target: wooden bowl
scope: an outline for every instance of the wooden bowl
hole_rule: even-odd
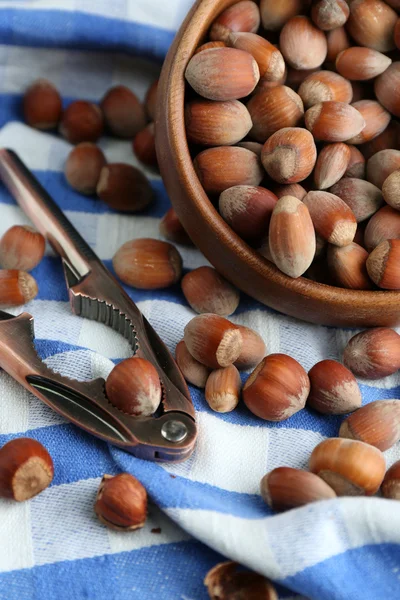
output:
[[[192,164],[185,132],[184,116],[185,82],[184,74],[187,64],[197,47],[205,38],[210,25],[216,16],[238,0],[198,0],[187,16],[170,49],[163,67],[159,87],[159,101],[156,122],[156,139],[158,159],[162,176],[173,205],[180,219],[193,241],[217,270],[240,289],[266,305],[289,315],[308,321],[321,324],[357,327],[374,326],[392,326],[400,324],[400,292],[386,291],[353,291],[320,284],[304,278],[292,279],[282,273],[271,263],[262,257],[235,234],[224,221],[208,198],[199,181]]]

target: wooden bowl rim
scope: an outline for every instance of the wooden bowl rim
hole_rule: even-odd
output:
[[[234,252],[240,252],[247,265],[267,281],[271,281],[291,292],[321,302],[325,301],[335,305],[339,310],[341,305],[355,303],[365,309],[379,305],[384,308],[387,303],[400,302],[400,291],[384,290],[351,290],[312,281],[303,277],[293,279],[283,273],[274,265],[263,257],[236,234],[222,218],[206,194],[194,169],[187,141],[184,117],[185,87],[185,69],[196,48],[203,40],[205,33],[216,16],[226,8],[238,2],[240,0],[197,0],[188,14],[175,39],[170,51],[174,55],[169,67],[167,85],[167,97],[162,99],[164,105],[158,109],[165,112],[169,122],[169,139],[170,143],[169,154],[176,164],[181,184],[186,190],[201,217],[212,222],[215,235]]]

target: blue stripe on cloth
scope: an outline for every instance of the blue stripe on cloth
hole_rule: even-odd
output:
[[[46,190],[54,199],[58,205],[62,210],[98,214],[109,213],[121,215],[121,211],[114,211],[102,201],[95,197],[86,197],[76,192],[68,185],[62,172],[52,171],[32,171]],[[135,213],[135,217],[144,215],[150,217],[158,218],[162,217],[171,205],[170,201],[161,180],[157,179],[152,179],[151,184],[155,193],[155,202],[145,211]],[[15,205],[16,201],[2,184],[0,187],[0,202],[6,204]]]
[[[64,561],[1,574],[0,600],[31,600],[35,599],[68,600],[74,599],[103,600],[170,600],[185,599],[207,600],[208,596],[203,580],[208,570],[225,559],[206,546],[193,540],[175,543],[156,545],[158,536],[154,535],[154,546],[130,551],[70,561]]]
[[[36,47],[57,48],[68,48],[98,51],[119,51],[159,60],[163,59],[174,37],[174,32],[157,28],[152,26],[75,11],[49,10],[30,10],[14,8],[6,8],[0,11],[0,44]]]
[[[46,447],[53,459],[55,475],[51,485],[58,485],[90,478],[101,477],[106,473],[114,474],[119,471],[110,454],[108,445],[104,442],[68,423],[34,429],[30,429],[28,435],[42,443]],[[21,437],[21,433],[0,435],[0,446],[17,437]]]
[[[281,584],[312,598],[325,598],[331,600],[396,600],[400,598],[400,584],[399,580],[400,566],[400,548],[398,544],[381,543],[348,550],[342,554],[326,560],[314,566],[306,568],[294,576],[282,580]]]

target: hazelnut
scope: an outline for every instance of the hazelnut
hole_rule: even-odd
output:
[[[319,153],[315,167],[314,174],[314,181],[317,189],[322,190],[327,189],[339,181],[344,175],[348,167],[351,155],[351,148],[347,145],[341,142],[326,145]]]
[[[259,574],[249,571],[238,570],[239,564],[232,562],[225,562],[217,565],[208,572],[204,582],[207,588],[209,596],[211,600],[232,600],[236,599],[257,600],[278,600],[278,595],[274,587],[271,582]]]
[[[7,230],[0,241],[0,267],[4,269],[13,269],[23,271],[29,271],[36,267],[41,261],[44,255],[45,249],[45,241],[44,236],[30,226],[24,226],[16,225]]]
[[[330,188],[330,192],[339,197],[351,208],[358,222],[361,222],[367,219],[377,212],[383,203],[383,197],[380,189],[368,182],[357,178],[344,178]]]
[[[120,531],[131,531],[143,527],[146,521],[147,505],[147,492],[141,483],[134,477],[128,473],[121,473],[115,476],[104,474],[98,490],[94,508],[95,512],[102,523],[108,527]]]
[[[237,142],[237,146],[244,148],[253,152],[259,157],[261,157],[262,146],[264,146],[262,144],[257,142],[251,141],[242,141],[238,143]]]
[[[400,336],[392,329],[383,327],[370,329],[357,334],[350,339],[344,350],[343,357],[344,364],[357,376],[369,379],[378,379],[395,373],[400,367]]]
[[[111,404],[126,414],[137,417],[147,417],[152,415],[157,409],[160,403],[162,394],[161,386],[158,374],[156,368],[148,361],[142,358],[136,357],[132,357],[122,361],[115,366],[108,377],[106,383],[106,394]]]
[[[353,97],[353,90],[350,82],[339,74],[329,71],[318,71],[309,75],[300,85],[298,92],[307,109],[322,102],[331,101],[350,103]]]
[[[307,191],[298,183],[294,183],[292,184],[282,185],[278,185],[274,186],[273,190],[278,199],[284,196],[293,196],[301,201],[307,195]]]
[[[350,13],[349,7],[346,0],[318,0],[312,4],[311,17],[318,28],[324,31],[329,31],[342,26],[346,23]]]
[[[264,188],[255,186],[247,186],[242,185],[229,188],[223,191],[219,198],[219,212],[224,219],[237,234],[243,239],[247,241],[255,241],[260,240],[265,233],[267,233],[271,216],[277,201],[276,195]]]
[[[265,30],[279,31],[290,19],[303,11],[307,4],[307,0],[281,0],[278,2],[275,0],[260,0],[260,9],[262,24]]]
[[[70,104],[63,113],[59,128],[60,133],[66,140],[72,144],[77,144],[81,142],[96,142],[103,132],[103,115],[99,107],[95,104],[83,100],[79,100]]]
[[[189,62],[185,74],[186,79],[193,89],[201,96],[208,99],[221,101],[234,100],[247,96],[253,91],[258,82],[260,77],[258,65],[252,56],[247,52],[233,48],[213,48],[194,55]]]
[[[321,68],[317,67],[312,69],[296,69],[288,66],[287,70],[286,85],[295,91],[298,91],[302,83],[311,75],[320,72]]]
[[[38,292],[38,287],[36,281],[30,274],[23,271],[13,270],[0,270],[0,309],[15,306],[20,306],[28,302],[37,296]]]
[[[149,123],[146,127],[136,134],[132,144],[133,151],[140,162],[150,167],[158,168],[158,164],[156,151],[155,140],[154,123]]]
[[[154,198],[154,194],[151,186],[145,175],[139,170],[131,165],[120,163],[107,164],[102,168],[96,190],[99,198],[114,210],[128,212],[138,212],[148,207],[152,202]]]
[[[159,230],[161,234],[168,240],[178,244],[185,245],[193,245],[186,231],[180,221],[174,209],[170,208],[160,221]]]
[[[365,230],[364,239],[366,248],[371,251],[379,245],[382,241],[393,239],[400,239],[400,212],[388,206],[385,205],[374,214],[369,221]]]
[[[65,165],[65,176],[69,185],[75,190],[80,193],[90,195],[95,193],[102,169],[106,164],[106,159],[101,149],[94,144],[89,142],[84,142],[79,144],[70,152]]]
[[[205,388],[208,377],[210,373],[210,369],[195,359],[188,350],[184,340],[183,340],[178,343],[175,352],[175,356],[178,366],[187,382],[200,388]]]
[[[118,277],[126,284],[141,289],[158,289],[168,287],[175,283],[180,279],[182,271],[182,259],[176,248],[170,243],[154,239],[146,238],[142,238],[129,241],[122,245],[113,258],[113,267]]]
[[[318,67],[324,62],[327,54],[327,43],[325,34],[313,24],[309,18],[304,16],[295,16],[286,23],[281,31],[279,43],[282,54],[290,66],[296,69],[310,69]]]
[[[385,459],[380,450],[363,442],[339,438],[333,438],[325,440],[316,446],[311,455],[309,465],[311,472],[316,474],[332,487],[338,496],[345,496],[374,495],[378,490],[385,474]]]
[[[184,332],[184,341],[191,355],[197,360],[208,367],[215,369],[228,366],[236,361],[240,355],[242,348],[242,337],[239,328],[228,320],[218,315],[206,313],[194,317],[186,326]]]
[[[400,440],[400,403],[396,400],[378,400],[362,407],[357,410],[342,423],[339,432],[339,437],[362,441],[375,447],[382,451],[389,449]]]
[[[362,402],[361,392],[354,376],[351,371],[338,362],[333,360],[322,360],[313,366],[308,374],[310,381],[311,388],[307,401],[307,405],[323,414],[345,414],[353,411],[360,407]]]
[[[60,95],[58,91],[52,83],[45,79],[38,79],[31,84],[25,92],[23,100],[23,113],[25,122],[30,126],[42,130],[50,130],[56,128],[61,118],[62,110],[62,103]]]
[[[186,104],[185,109],[185,124],[188,141],[197,144],[208,146],[219,146],[235,144],[244,138],[249,132],[252,127],[252,120],[248,110],[240,101],[236,100],[221,102],[215,102],[208,100],[197,99]]]
[[[310,390],[310,383],[306,372],[298,362],[286,354],[272,354],[265,357],[251,374],[243,387],[243,399],[248,409],[257,416],[268,421],[282,421],[288,418],[303,408]]]
[[[344,50],[350,47],[350,41],[347,33],[345,27],[338,27],[338,28],[331,30],[326,33],[327,41],[327,55],[326,59],[327,63],[335,63],[337,56]]]
[[[367,260],[366,264],[368,273],[373,282],[379,287],[383,289],[394,290],[400,290],[400,239],[391,239],[382,242],[372,251]]]
[[[238,325],[242,338],[242,349],[240,355],[233,364],[240,370],[246,370],[254,367],[259,364],[262,359],[266,354],[266,346],[260,335],[252,329],[244,326]]]
[[[400,150],[388,149],[377,152],[369,159],[367,165],[367,180],[379,188],[382,189],[386,179],[394,172],[400,170]],[[396,176],[392,178],[395,180]],[[397,208],[394,205],[393,208]]]
[[[284,196],[278,200],[272,214],[269,231],[269,247],[273,261],[280,270],[287,275],[294,278],[300,277],[308,268],[311,264],[315,255],[316,245],[314,228],[308,208],[304,203],[291,196]]]
[[[118,85],[110,89],[101,100],[100,105],[102,112],[103,110],[105,124],[108,130],[113,134],[122,138],[132,138],[146,126],[146,117],[144,108],[134,93],[128,88],[122,85]]]
[[[294,127],[300,122],[304,114],[303,102],[298,94],[286,86],[281,85],[268,90],[261,91],[253,96],[248,103],[247,106],[252,122],[252,128],[249,135],[254,139],[263,143],[274,133],[285,127]]]
[[[251,54],[256,61],[259,68],[260,78],[269,81],[281,81],[285,74],[285,61],[279,49],[262,37],[255,33],[239,32],[234,32],[229,35],[227,39],[227,44],[231,47],[243,50]]]
[[[266,142],[263,147],[261,158],[262,163],[269,176],[279,183],[286,184],[297,183],[307,178],[311,173],[315,165],[317,157],[317,153],[315,143],[313,137],[306,129],[300,128],[283,128],[272,135]]]
[[[235,312],[239,304],[240,298],[240,294],[238,290],[217,272],[214,268],[207,266],[202,266],[187,273],[182,279],[181,286],[185,298],[193,310],[198,313],[213,313],[222,316],[227,316]]]
[[[52,459],[45,447],[39,441],[29,438],[17,438],[6,443],[0,450],[0,497],[9,498],[19,502],[27,500],[37,495],[49,486],[53,478],[54,472],[54,468]]]
[[[400,124],[396,121],[393,118],[386,129],[378,136],[369,142],[362,145],[361,149],[364,156],[367,160],[380,151],[390,149],[400,149]]]
[[[350,47],[339,53],[336,59],[336,69],[342,76],[349,80],[364,81],[372,79],[383,73],[389,67],[392,62],[390,58],[378,51],[365,47]]]
[[[393,62],[375,81],[374,89],[377,99],[389,112],[398,117],[400,117],[400,62]],[[391,146],[387,146],[388,149]]]
[[[341,247],[329,245],[327,252],[327,258],[329,270],[336,284],[343,288],[361,290],[368,290],[373,288],[373,284],[369,278],[366,267],[366,263],[368,256],[367,250],[358,244],[353,242],[346,246]]]
[[[385,200],[388,205],[397,211],[400,211],[400,170],[396,170],[389,175],[385,180],[382,187],[382,192]],[[396,238],[397,236],[391,236]]]
[[[331,487],[320,478],[312,473],[303,470],[287,467],[279,467],[274,469],[262,478],[260,486],[261,495],[268,506],[276,511],[283,511],[298,507],[303,506],[312,502],[335,498],[336,494]]]
[[[343,177],[350,178],[354,178],[365,179],[366,169],[366,161],[363,155],[358,148],[352,145],[348,145],[350,152],[350,157],[348,165]]]
[[[382,133],[388,125],[391,119],[390,113],[383,108],[378,102],[371,100],[361,100],[352,104],[352,106],[358,110],[364,119],[366,124],[361,132],[348,140],[348,143],[353,144],[363,144],[373,139]]]
[[[201,183],[206,192],[210,194],[220,194],[225,190],[234,186],[243,185],[258,186],[261,182],[264,173],[258,156],[253,152],[244,148],[221,146],[214,148],[210,148],[199,153],[194,160],[194,168]]]
[[[157,79],[152,83],[147,92],[145,98],[144,105],[148,120],[154,123],[156,116],[156,110],[157,92],[159,80]]]
[[[350,4],[350,15],[347,24],[347,31],[359,45],[368,47],[381,52],[387,52],[394,49],[394,29],[397,19],[397,15],[394,10],[381,0],[353,0]]]
[[[366,124],[365,120],[359,111],[355,108],[346,103],[333,101],[327,101],[314,105],[305,112],[305,123],[308,130],[312,133],[316,140],[331,142],[344,142],[356,136],[365,128]]]
[[[242,384],[239,372],[233,364],[229,366],[212,371],[207,380],[205,390],[205,398],[211,409],[217,412],[222,413],[230,412],[235,409],[239,401]]]
[[[384,498],[399,500],[400,498],[400,461],[396,461],[387,472],[384,479],[381,487],[381,491]]]
[[[345,202],[339,197],[324,191],[310,191],[302,201],[308,209],[314,226],[317,233],[328,242],[337,246],[346,246],[353,241],[357,227],[357,222],[353,212]]]
[[[206,43],[205,43],[200,46],[195,50],[194,55],[206,50],[213,48],[222,48],[227,47],[225,43],[221,41],[211,41]]]
[[[241,0],[223,11],[214,21],[210,30],[209,36],[212,41],[221,40],[226,42],[231,32],[248,32],[255,33],[258,29],[260,25],[260,14],[258,6],[252,1],[246,0]]]

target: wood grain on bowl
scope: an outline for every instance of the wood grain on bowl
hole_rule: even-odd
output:
[[[199,44],[206,40],[206,35],[215,17],[228,7],[235,4],[236,0],[198,0],[184,22],[171,47],[164,65],[159,86],[159,100],[156,119],[156,140],[158,160],[163,179],[175,210],[192,240],[221,274],[241,289],[264,304],[284,313],[307,321],[329,325],[354,326],[391,326],[400,324],[400,291],[361,291],[342,289],[318,283],[304,278],[292,279],[282,273],[272,264],[247,245],[225,222],[210,201],[202,187],[194,169],[186,137],[184,116],[185,82],[184,74],[187,65]]]

